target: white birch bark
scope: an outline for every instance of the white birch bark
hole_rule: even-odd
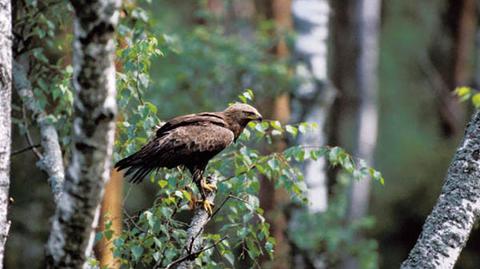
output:
[[[329,81],[327,69],[328,63],[328,43],[330,7],[327,0],[293,0],[292,5],[292,13],[296,35],[294,50],[294,55],[296,62],[296,73],[300,81],[291,101],[292,109],[292,121],[297,122],[304,122],[317,123],[319,128],[300,135],[297,143],[307,145],[322,146],[326,144],[326,139],[325,127],[331,105],[334,99],[335,92]],[[328,206],[328,182],[326,160],[322,158],[316,161],[306,161],[302,168],[305,182],[307,186],[308,210],[312,213],[325,212]],[[295,268],[305,268],[309,266],[316,268],[326,268],[325,257],[320,253],[315,257],[307,257],[301,253],[294,253],[292,260]],[[289,229],[293,231],[300,220],[293,214]]]
[[[465,246],[474,223],[478,220],[480,209],[480,114],[477,110],[467,127],[463,141],[458,149],[448,170],[442,190],[436,205],[426,220],[418,240],[407,258],[400,268],[453,268],[462,250]]]
[[[378,52],[379,48],[378,41],[380,13],[380,0],[360,0],[358,3],[358,33],[357,38],[359,42],[359,53],[357,71],[357,85],[360,104],[358,109],[357,128],[356,156],[365,160],[368,164],[372,165],[374,160],[374,154],[378,130],[378,62]],[[351,220],[360,218],[366,215],[368,208],[368,202],[370,190],[370,181],[366,180],[353,182],[349,204],[349,217]]]
[[[334,97],[334,91],[331,87],[327,77],[328,53],[328,25],[330,9],[327,0],[293,0],[292,5],[292,13],[294,20],[294,25],[297,35],[295,44],[296,72],[301,82],[294,95],[292,102],[294,121],[316,122],[319,127],[315,131],[299,136],[299,143],[318,146],[326,145],[326,135],[324,130],[328,112]],[[326,164],[325,160],[321,159],[317,161],[307,161],[304,166],[304,178],[308,188],[309,210],[313,212],[322,212],[327,209],[328,199]]]
[[[355,155],[360,158],[366,161],[369,165],[373,165],[378,129],[378,57],[379,46],[378,42],[380,19],[380,0],[359,0],[357,3],[357,38],[359,47],[359,51],[357,63],[356,84],[358,91],[359,104],[357,116],[357,123],[356,146]],[[360,181],[353,181],[350,190],[347,214],[347,218],[349,222],[365,217],[368,211],[371,180],[362,180]],[[348,257],[345,262],[343,268],[358,268],[357,260],[352,257]]]
[[[118,19],[118,10],[121,0],[99,0],[95,1],[70,1],[75,10],[74,27],[73,58],[73,85],[75,92],[72,149],[72,158],[66,172],[64,187],[64,192],[55,213],[47,246],[47,268],[86,268],[86,260],[92,251],[91,236],[95,226],[96,212],[101,201],[105,184],[109,177],[111,164],[111,156],[113,148],[116,109],[115,94],[115,74],[114,57],[115,45],[114,34]]]
[[[3,268],[3,264],[5,247],[10,225],[7,215],[9,200],[10,170],[11,138],[11,105],[12,71],[12,38],[11,9],[10,0],[0,0],[0,268]]]

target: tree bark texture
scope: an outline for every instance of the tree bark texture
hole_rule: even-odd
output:
[[[426,220],[418,240],[407,258],[400,268],[453,268],[456,261],[461,251],[466,244],[472,228],[479,215],[480,209],[480,114],[477,110],[467,127],[463,141],[458,149],[448,170],[444,185],[436,205]]]
[[[40,131],[42,149],[43,149],[42,157],[37,165],[49,175],[49,182],[53,193],[56,204],[58,204],[60,200],[63,188],[64,178],[64,166],[62,153],[58,137],[58,133],[54,125],[47,120],[47,113],[39,107],[36,103],[31,84],[27,76],[27,72],[25,69],[25,64],[14,61],[13,66],[13,85],[18,94],[22,99],[24,105],[32,114],[39,127]],[[17,58],[23,58],[21,56]]]
[[[0,268],[3,268],[5,246],[10,226],[10,222],[7,217],[8,206],[9,202],[10,168],[11,140],[11,100],[12,78],[12,38],[11,9],[10,0],[0,0]]]
[[[105,184],[109,177],[111,165],[111,156],[113,148],[116,109],[115,94],[115,74],[114,57],[115,45],[114,34],[118,19],[119,0],[98,0],[96,1],[71,1],[75,11],[74,26],[73,57],[73,85],[75,92],[72,149],[72,158],[67,169],[64,187],[64,192],[55,212],[49,239],[47,245],[47,257],[46,261],[49,268],[80,268],[85,267],[87,257],[91,254],[93,243],[93,230],[98,220],[99,208]]]

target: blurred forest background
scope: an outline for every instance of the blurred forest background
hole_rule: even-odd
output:
[[[306,242],[306,246],[287,247],[294,252],[311,248],[312,253],[332,255],[336,267],[340,267],[344,249],[354,246],[362,262],[360,268],[397,268],[405,258],[417,239],[426,217],[430,212],[439,194],[448,165],[463,133],[465,122],[471,111],[470,105],[460,103],[452,93],[456,86],[467,85],[475,87],[480,83],[479,51],[478,4],[475,0],[444,0],[426,1],[404,0],[383,0],[379,12],[377,92],[373,97],[378,114],[378,133],[374,155],[368,163],[383,173],[385,185],[372,182],[367,214],[353,227],[348,223],[347,206],[349,197],[348,186],[332,167],[329,171],[328,210],[324,209],[316,231],[298,228],[293,242]],[[295,71],[295,32],[289,1],[269,0],[180,0],[174,1],[159,0],[127,3],[133,6],[139,5],[146,10],[122,15],[145,21],[152,33],[159,41],[163,56],[151,58],[151,69],[148,76],[138,78],[145,87],[142,98],[156,104],[158,116],[162,121],[176,115],[196,112],[221,110],[247,88],[254,90],[256,105],[263,114],[287,122],[290,109],[288,99],[295,100],[296,90],[301,82]],[[357,151],[358,117],[362,96],[356,82],[358,49],[357,17],[359,0],[333,0],[328,2],[328,78],[324,81],[335,93],[333,104],[329,107],[325,127],[327,145],[343,147],[354,155]],[[37,157],[30,151],[12,156],[12,176],[10,218],[13,222],[6,253],[6,268],[40,268],[54,204],[45,176],[35,165]],[[156,186],[147,183],[132,187],[125,182],[123,193],[129,193],[125,197],[107,198],[121,201],[127,212],[135,212],[149,206],[155,198]],[[480,268],[480,235],[475,228],[455,268]],[[54,44],[67,46],[71,42],[70,23],[65,23],[54,32]],[[64,58],[68,51],[53,49],[46,44],[42,51],[49,62]],[[284,268],[293,261],[281,256],[274,257],[280,261],[261,261],[263,268]],[[273,206],[265,211],[280,210],[278,201],[270,204],[272,192],[260,191],[260,204]],[[13,151],[29,146],[17,128],[14,134]],[[111,188],[121,192],[122,178],[115,173]],[[52,16],[42,6],[42,0],[35,5],[45,17]],[[32,129],[33,140],[38,140],[38,133]],[[320,240],[309,245],[311,237]],[[278,240],[278,244],[289,244]]]

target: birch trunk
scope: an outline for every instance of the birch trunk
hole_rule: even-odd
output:
[[[359,48],[359,53],[357,63],[356,86],[358,90],[359,102],[357,123],[356,146],[355,155],[364,160],[369,164],[373,166],[375,148],[378,129],[378,75],[377,71],[378,67],[378,53],[379,47],[378,43],[380,12],[380,0],[361,0],[357,2],[357,20],[358,24],[357,37]],[[347,216],[349,222],[365,217],[368,210],[370,190],[370,180],[363,180],[361,181],[353,181],[351,186]],[[350,256],[344,265],[344,268],[358,268],[357,260]]]
[[[374,154],[378,130],[378,112],[377,108],[378,90],[378,76],[377,72],[378,64],[378,39],[380,12],[380,0],[362,0],[358,2],[358,29],[359,51],[357,73],[357,85],[360,104],[359,105],[357,123],[357,130],[356,155],[372,165],[374,160]],[[370,187],[370,180],[354,181],[351,190],[348,215],[351,220],[360,218],[366,215],[368,208],[368,202]]]
[[[330,9],[328,0],[293,0],[292,5],[292,12],[296,34],[296,38],[294,50],[294,55],[296,62],[296,73],[301,81],[291,101],[292,107],[292,122],[314,122],[318,124],[317,130],[300,135],[298,143],[302,144],[320,146],[326,144],[326,139],[325,127],[331,105],[334,99],[334,91],[330,84],[327,76],[329,19]],[[320,159],[316,161],[307,161],[303,167],[304,179],[307,185],[308,209],[311,213],[325,212],[328,208],[328,180],[325,159]],[[305,257],[299,253],[293,253],[293,263],[296,268],[306,268],[308,263],[315,268],[325,268],[326,266],[323,255],[319,254],[315,257]],[[299,221],[294,215],[290,222],[290,230],[295,230],[295,226]]]
[[[468,125],[463,141],[457,151],[449,168],[442,191],[436,204],[432,212],[426,220],[418,240],[407,258],[400,268],[453,268],[459,256],[461,251],[466,244],[473,225],[478,219],[480,208],[480,113],[477,111]]]
[[[3,268],[5,246],[10,226],[10,222],[7,218],[7,214],[9,199],[10,171],[11,137],[11,99],[12,77],[12,41],[11,6],[9,0],[0,0],[0,268]]]
[[[316,122],[319,128],[313,132],[299,136],[300,144],[304,144],[320,146],[326,144],[325,124],[334,95],[334,91],[330,86],[327,75],[328,53],[328,25],[330,9],[327,0],[293,0],[292,5],[292,13],[294,20],[294,24],[297,35],[295,46],[296,70],[297,76],[302,80],[295,93],[292,103],[294,121]],[[322,160],[306,162],[304,169],[304,178],[308,187],[309,209],[313,212],[324,212],[327,208],[327,186],[326,163]]]
[[[115,45],[114,34],[118,19],[119,0],[99,0],[95,1],[71,1],[75,11],[74,26],[73,61],[74,74],[73,79],[73,85],[75,92],[74,110],[72,159],[67,169],[62,198],[56,209],[47,246],[47,268],[79,268],[86,267],[86,260],[91,254],[93,243],[94,228],[98,219],[99,207],[103,193],[105,183],[109,178],[114,137],[116,108],[115,95],[115,74],[114,57]]]

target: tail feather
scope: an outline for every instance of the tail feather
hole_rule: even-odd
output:
[[[143,159],[142,161],[141,155],[137,152],[128,157],[125,158],[116,163],[114,167],[119,171],[126,169],[125,176],[127,177],[131,175],[129,182],[134,183],[140,183],[147,174],[154,170],[154,167],[150,167]]]

